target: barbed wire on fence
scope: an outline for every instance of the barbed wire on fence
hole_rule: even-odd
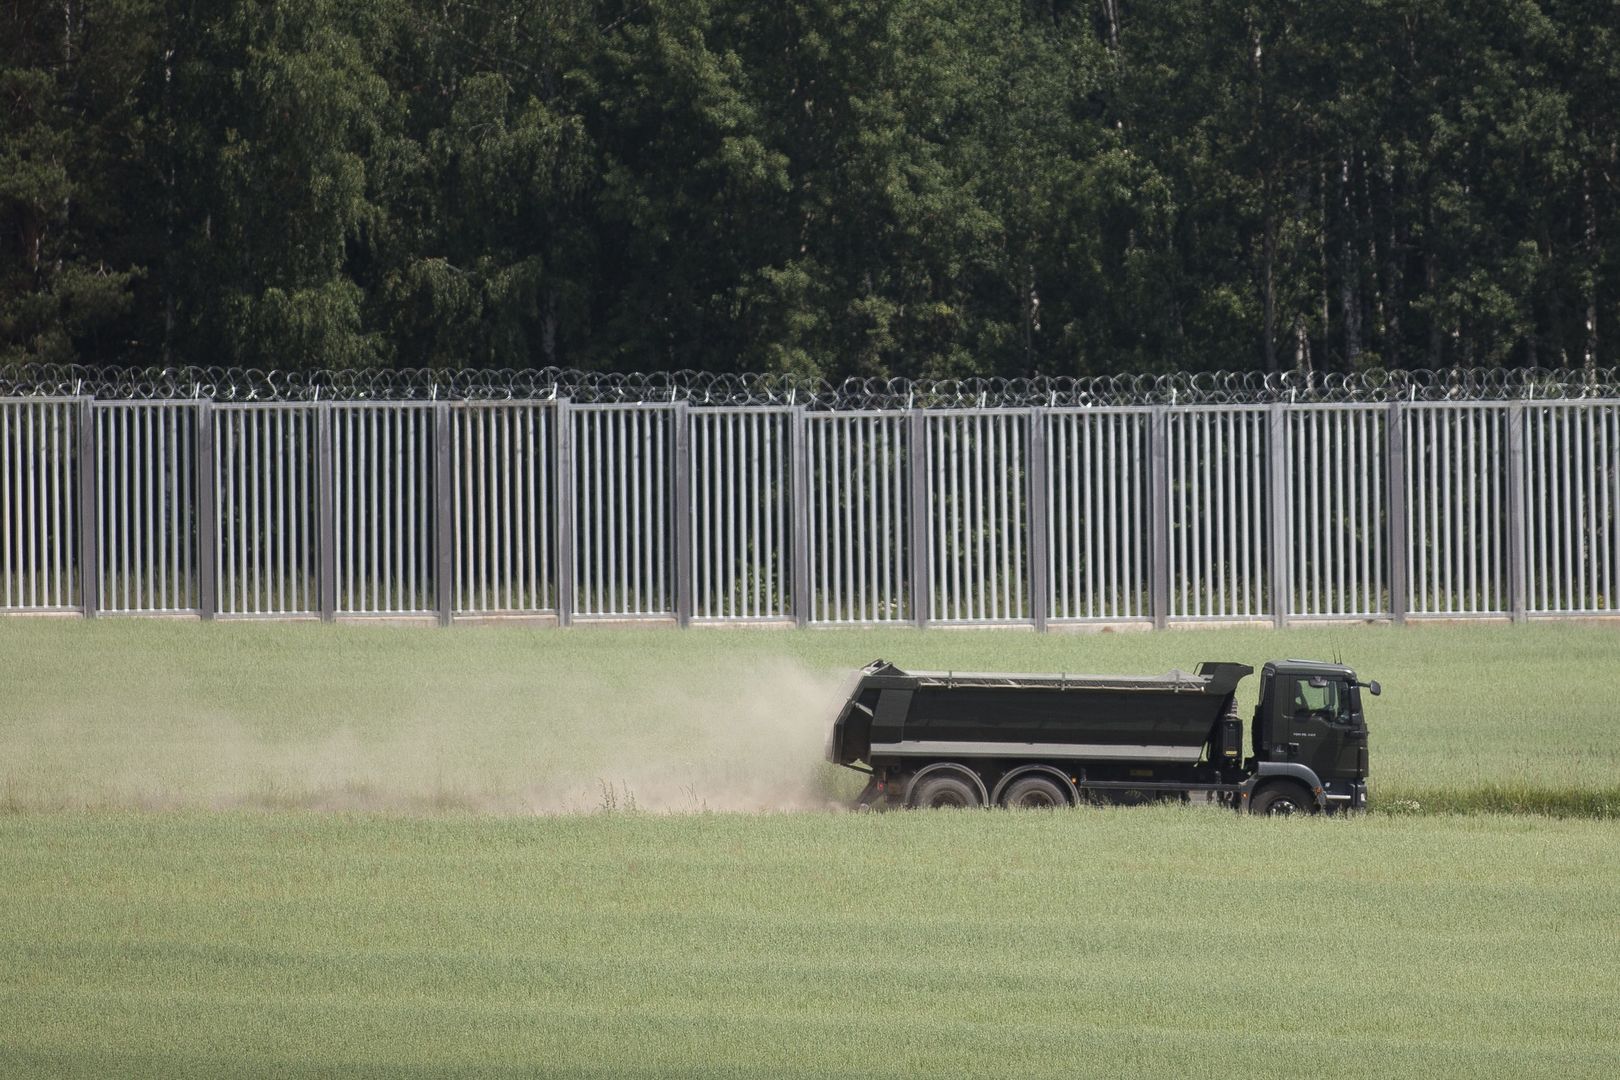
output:
[[[580,403],[686,403],[723,406],[800,406],[822,410],[929,409],[1226,404],[1550,400],[1620,397],[1620,368],[1546,369],[1465,368],[1400,370],[1374,369],[1352,373],[1286,372],[1190,372],[1059,377],[942,379],[852,378],[837,382],[790,374],[730,374],[687,370],[643,373],[601,372],[551,367],[534,369],[268,370],[228,367],[103,368],[77,365],[22,363],[0,366],[0,396],[88,396],[111,400],[199,399],[220,402],[355,400],[407,401],[568,399]]]

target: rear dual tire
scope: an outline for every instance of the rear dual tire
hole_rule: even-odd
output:
[[[1001,800],[1001,805],[1010,809],[1060,809],[1070,806],[1067,792],[1052,779],[1039,776],[1027,776],[1017,780],[1008,787]]]
[[[923,809],[962,809],[977,808],[983,805],[978,788],[965,777],[946,773],[924,777],[916,786],[908,802],[910,807]],[[1069,794],[1053,779],[1041,776],[1025,776],[1011,783],[998,802],[1001,806],[1011,809],[1060,809],[1070,806]]]
[[[965,809],[981,807],[982,803],[976,787],[965,779],[952,775],[944,774],[925,777],[912,793],[909,805],[915,808],[928,809]]]

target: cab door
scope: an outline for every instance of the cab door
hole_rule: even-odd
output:
[[[1278,703],[1283,707],[1279,722],[1278,742],[1285,748],[1285,758],[1307,765],[1323,779],[1341,776],[1340,760],[1351,718],[1348,686],[1344,681],[1322,676],[1289,676],[1285,683],[1286,692]]]
[[[1348,711],[1342,733],[1342,739],[1336,771],[1339,777],[1359,780],[1368,777],[1368,735],[1359,686],[1350,685],[1348,697]]]

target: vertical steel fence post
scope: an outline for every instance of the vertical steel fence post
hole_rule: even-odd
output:
[[[803,627],[808,624],[812,608],[811,599],[809,541],[809,518],[810,478],[808,444],[808,422],[805,408],[797,405],[790,415],[790,475],[789,488],[791,495],[790,541],[792,612],[796,626]]]
[[[693,611],[693,524],[691,438],[692,420],[689,402],[681,401],[675,405],[674,458],[674,482],[672,496],[672,507],[675,541],[675,612],[677,624],[683,628],[689,626]]]
[[[321,619],[326,622],[334,622],[336,615],[337,573],[336,558],[337,553],[333,406],[329,401],[316,405],[316,448],[317,460],[316,489],[318,584],[318,603]]]
[[[195,454],[193,464],[196,488],[195,519],[194,526],[197,537],[198,603],[200,618],[212,621],[217,611],[218,556],[217,547],[217,495],[216,488],[213,403],[207,400],[200,400],[195,407]]]
[[[1286,459],[1286,429],[1288,417],[1285,405],[1274,402],[1268,408],[1267,462],[1269,478],[1267,503],[1269,546],[1268,573],[1270,577],[1273,625],[1278,628],[1286,628],[1291,605],[1291,590],[1288,515],[1290,508],[1288,500],[1288,481],[1289,463]]]
[[[1032,620],[1038,633],[1046,631],[1049,612],[1048,593],[1049,567],[1047,480],[1047,466],[1045,428],[1046,413],[1043,408],[1035,407],[1027,414],[1028,436],[1028,457],[1025,471],[1028,539],[1026,550],[1029,561],[1028,576]]]
[[[1405,623],[1408,609],[1408,522],[1406,508],[1407,465],[1406,460],[1406,411],[1399,402],[1391,402],[1388,407],[1385,429],[1385,497],[1387,501],[1387,531],[1389,610],[1392,623],[1399,624]]]
[[[99,520],[99,495],[96,482],[98,457],[100,452],[93,398],[86,397],[79,400],[77,413],[78,431],[77,457],[78,461],[79,543],[81,606],[84,617],[91,618],[97,614],[100,585]]]
[[[453,618],[454,594],[455,527],[452,482],[454,463],[452,459],[452,418],[450,402],[438,402],[434,408],[434,449],[435,475],[433,484],[434,498],[436,607],[440,626],[449,626]]]
[[[1508,406],[1507,519],[1507,595],[1511,621],[1526,622],[1526,479],[1525,474],[1526,432],[1526,405],[1519,403]]]
[[[918,628],[926,627],[931,614],[931,569],[928,546],[929,508],[929,489],[926,414],[922,409],[908,410],[908,430],[907,449],[910,490],[909,525],[907,533],[911,619]]]
[[[569,399],[559,396],[553,401],[552,444],[550,458],[554,496],[553,519],[556,593],[555,600],[557,625],[571,626],[575,602],[575,475],[573,423]]]
[[[1154,628],[1161,629],[1167,628],[1170,606],[1170,541],[1169,406],[1160,405],[1152,407],[1149,417],[1148,506],[1149,518],[1149,602]]]

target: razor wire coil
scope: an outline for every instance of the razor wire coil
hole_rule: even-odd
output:
[[[1204,405],[1559,400],[1620,397],[1620,368],[1521,368],[1373,369],[1351,373],[1287,372],[1190,372],[1013,378],[914,379],[867,377],[834,381],[791,374],[732,374],[689,370],[637,373],[589,371],[555,367],[516,369],[269,370],[216,366],[102,368],[82,365],[19,363],[0,366],[0,396],[88,396],[106,400],[194,399],[224,402],[571,400],[580,404],[685,402],[701,406],[799,406],[816,410],[938,409],[1174,405]]]

